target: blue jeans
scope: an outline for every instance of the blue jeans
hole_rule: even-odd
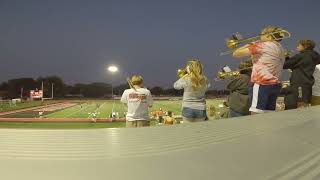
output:
[[[230,117],[239,117],[244,116],[246,115],[235,111],[230,108],[229,110],[230,112]]]
[[[276,108],[276,101],[279,94],[280,94],[281,86],[280,84],[269,85],[265,85],[253,84],[249,87],[249,102],[251,102],[251,106],[250,111],[256,112],[257,111],[270,110],[274,111]]]
[[[191,119],[195,119],[206,118],[206,110],[199,110],[186,107],[183,107],[182,111],[182,115],[184,118]]]

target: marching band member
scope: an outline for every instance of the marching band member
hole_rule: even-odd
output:
[[[320,64],[316,66],[315,71],[313,75],[315,80],[315,82],[312,88],[312,94],[311,105],[320,105]]]
[[[175,123],[175,119],[174,119],[172,111],[168,111],[166,116],[164,118],[164,124],[167,125],[173,125]]]
[[[258,113],[263,113],[269,111],[274,111],[276,107],[276,101],[281,89],[281,83],[280,79],[285,59],[285,51],[282,46],[279,42],[283,35],[279,31],[282,29],[272,26],[268,26],[261,31],[260,41],[254,42],[250,44],[245,45],[239,48],[233,52],[233,56],[237,58],[248,56],[253,56],[253,65],[251,79],[252,84],[249,88],[249,101],[251,104],[250,110],[253,114]]]
[[[163,119],[164,116],[164,113],[162,109],[163,108],[158,108],[160,109],[156,111],[156,117],[157,119],[159,124],[162,124],[163,122],[164,117]]]
[[[239,68],[239,75],[235,77],[228,83],[227,88],[230,92],[230,94],[228,97],[228,102],[230,114],[230,117],[237,117],[242,116],[249,115],[249,107],[250,109],[249,101],[248,88],[249,86],[252,68],[252,64],[251,60],[247,61],[244,61],[240,63]]]
[[[187,64],[186,70],[187,74],[186,74],[174,83],[174,88],[178,90],[184,89],[182,105],[182,111],[183,123],[203,121],[206,119],[206,106],[205,93],[208,87],[208,82],[207,78],[203,73],[203,66],[200,61],[195,59],[191,59]]]
[[[148,126],[150,125],[150,121],[148,113],[148,108],[152,107],[153,103],[153,98],[152,100],[151,92],[146,88],[144,88],[143,83],[143,79],[140,75],[135,75],[131,78],[130,82],[130,86],[133,86],[129,89],[126,89],[123,93],[122,97],[121,98],[121,102],[126,104],[128,109],[127,111],[126,118],[126,126],[129,127],[139,127]]]
[[[310,40],[299,40],[297,47],[298,54],[292,57],[286,59],[283,69],[291,69],[292,71],[290,79],[289,93],[285,97],[285,109],[294,109],[298,107],[298,102],[305,106],[311,103],[312,91],[312,87],[315,81],[313,75],[316,65],[320,63],[320,56],[317,52],[313,50],[315,46],[314,41]]]

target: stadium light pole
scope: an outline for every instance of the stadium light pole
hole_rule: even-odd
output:
[[[54,89],[53,90],[54,86],[54,83],[51,83],[51,89],[52,87],[51,92],[51,99],[53,99],[54,95],[54,91],[53,93]]]
[[[111,79],[111,89],[112,93],[111,91],[111,97],[113,100],[112,115],[114,111],[114,106],[115,102],[114,99],[113,95],[114,97],[113,92],[113,77],[112,77],[114,73],[118,72],[118,67],[114,65],[110,65],[108,68],[108,71],[112,74]]]

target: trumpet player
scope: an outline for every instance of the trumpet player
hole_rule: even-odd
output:
[[[228,103],[230,113],[230,117],[237,117],[242,116],[249,115],[249,107],[250,109],[249,101],[248,88],[249,86],[252,68],[252,64],[251,60],[247,61],[242,61],[239,66],[238,69],[239,74],[238,76],[234,76],[227,85],[226,89],[230,91],[230,95],[229,95],[227,103]]]
[[[290,85],[288,90],[288,94],[285,97],[285,109],[294,109],[300,106],[305,106],[311,103],[312,93],[312,87],[315,81],[313,74],[315,70],[316,65],[320,63],[320,55],[314,50],[315,46],[315,42],[311,40],[300,40],[297,45],[297,50],[299,53],[292,57],[287,57],[283,67],[285,69],[291,69],[292,71],[290,79]]]
[[[174,88],[178,90],[184,89],[182,105],[182,115],[184,123],[204,121],[207,117],[206,112],[206,106],[205,93],[208,87],[208,82],[207,78],[203,73],[203,66],[199,60],[195,59],[192,59],[188,61],[184,74],[185,75],[179,75],[180,78],[174,83]]]
[[[233,53],[233,57],[239,58],[246,56],[251,56],[253,57],[252,61],[253,65],[251,79],[251,84],[249,88],[249,102],[251,102],[251,106],[249,110],[253,113],[263,113],[269,111],[274,111],[276,107],[276,101],[281,89],[281,80],[280,80],[284,62],[285,60],[285,51],[280,43],[283,36],[280,32],[281,29],[273,26],[268,26],[261,31],[260,40],[243,46],[237,49]]]

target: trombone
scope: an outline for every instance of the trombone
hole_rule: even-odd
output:
[[[130,89],[134,89],[136,92],[136,89],[133,84],[130,78],[128,78],[126,79],[128,84],[130,88]]]
[[[273,36],[275,41],[279,41],[285,39],[287,39],[291,37],[291,33],[286,30],[279,28],[279,29],[270,33],[261,34],[259,35],[246,38],[242,38],[240,34],[239,33],[233,34],[233,36],[232,37],[227,39],[226,42],[226,46],[233,50],[225,51],[220,53],[220,56],[227,55],[233,53],[237,47],[241,44],[246,43],[251,43],[258,40],[262,35],[269,35]]]

